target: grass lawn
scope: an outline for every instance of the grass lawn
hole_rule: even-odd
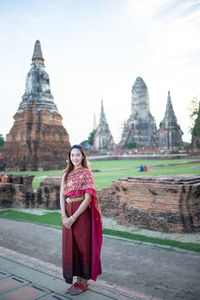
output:
[[[98,190],[104,187],[108,187],[111,183],[112,180],[116,180],[120,178],[124,178],[128,176],[132,176],[151,175],[155,176],[158,175],[165,175],[188,174],[193,174],[200,175],[200,170],[199,163],[183,164],[180,163],[195,161],[195,159],[175,159],[171,160],[124,160],[102,161],[92,161],[90,162],[92,169],[97,170],[101,170],[101,172],[94,172],[95,183]],[[45,171],[41,172],[37,171],[27,172],[7,172],[13,174],[30,174],[35,176],[33,182],[33,188],[36,189],[39,187],[41,181],[43,181],[47,176],[54,175],[61,175],[64,170],[55,170],[51,171]],[[142,164],[145,165],[150,166],[150,172],[137,172],[137,168]],[[180,165],[169,166],[168,164],[173,164],[179,163]],[[158,167],[151,167],[152,165],[154,166],[158,165]]]
[[[139,234],[135,234],[127,232],[108,229],[104,228],[103,231],[104,234],[126,239],[141,242],[147,242],[159,245],[163,245],[171,247],[176,247],[187,250],[195,251],[200,253],[200,244],[193,243],[189,243],[176,241],[164,239],[144,236]],[[0,217],[3,218],[7,218],[17,220],[21,220],[30,221],[36,223],[49,225],[54,226],[56,226],[61,229],[62,227],[62,223],[60,215],[60,213],[55,211],[41,216],[8,209],[0,212]],[[168,251],[171,248],[167,248]]]
[[[90,161],[92,169],[104,170],[113,169],[119,169],[126,168],[137,169],[141,164],[149,166],[156,165],[176,164],[176,163],[180,164],[181,163],[195,161],[195,159],[170,159],[166,160],[118,160],[98,161]],[[199,161],[200,159],[196,159],[196,161]]]

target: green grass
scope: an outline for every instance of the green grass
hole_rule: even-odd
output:
[[[165,175],[189,174],[193,174],[200,175],[200,168],[194,169],[188,167],[192,166],[196,166],[200,163],[185,164],[174,166],[168,166],[168,164],[174,164],[186,162],[195,161],[195,159],[176,159],[172,160],[132,160],[98,161],[92,161],[91,163],[92,169],[105,170],[109,170],[111,171],[93,173],[95,180],[97,190],[101,189],[101,188],[110,186],[112,180],[116,180],[130,176],[141,176],[146,175],[144,176],[152,175],[150,176]],[[154,165],[164,165],[152,168],[150,166],[150,172],[138,172],[137,169],[141,164],[149,166]],[[128,170],[114,170],[117,169],[123,169],[123,168]]]
[[[192,243],[182,242],[171,240],[158,238],[145,236],[122,231],[113,230],[109,229],[103,229],[103,232],[104,234],[113,236],[125,238],[131,240],[145,242],[162,245],[180,248],[193,251],[200,252],[200,244]]]
[[[163,245],[173,247],[175,247],[187,250],[195,251],[200,253],[200,244],[192,243],[188,243],[170,240],[144,236],[142,235],[126,232],[114,230],[104,228],[102,232],[106,235],[109,235],[121,238],[125,238],[129,240],[137,241],[142,242],[147,242],[159,245]],[[54,226],[58,226],[62,229],[62,223],[60,215],[60,213],[58,212],[47,213],[47,214],[40,216],[32,214],[6,209],[8,210],[1,211],[0,213],[0,217],[2,218],[6,218],[16,220],[21,220],[30,221],[36,223]]]
[[[63,173],[63,170],[52,170],[48,171],[25,171],[19,172],[11,171],[7,172],[8,174],[19,175],[24,175],[26,174],[35,176],[32,184],[34,189],[37,189],[40,185],[41,182],[44,181],[47,176],[60,175]]]
[[[111,169],[117,169],[126,168],[133,169],[138,167],[143,164],[148,166],[155,165],[175,164],[178,163],[178,164],[186,162],[194,161],[199,159],[169,159],[167,160],[120,160],[96,161],[92,161],[90,162],[92,169],[104,170]]]
[[[22,220],[45,224],[47,225],[62,226],[62,221],[60,215],[60,213],[56,212],[52,212],[41,216],[39,215],[31,214],[23,212],[11,210],[8,209],[0,212],[0,217],[5,218],[7,218],[17,220]]]
[[[195,159],[172,159],[170,160],[124,160],[102,161],[90,161],[92,169],[102,170],[99,172],[94,172],[94,176],[97,189],[110,186],[112,180],[116,180],[120,178],[124,178],[128,176],[132,176],[151,175],[155,176],[160,175],[166,175],[189,174],[193,174],[200,175],[200,168],[189,168],[197,165],[200,163],[185,164],[187,165],[168,166],[168,164],[172,164],[195,161]],[[34,189],[37,189],[42,181],[48,176],[55,175],[61,175],[64,170],[55,170],[51,171],[47,171],[39,172],[41,171],[23,172],[7,172],[13,174],[27,174],[34,175],[33,186]],[[159,167],[150,168],[150,172],[137,172],[137,169],[141,164],[149,166],[156,165]],[[160,167],[159,165],[164,165]]]

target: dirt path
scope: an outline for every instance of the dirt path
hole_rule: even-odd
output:
[[[168,300],[179,299],[183,299],[192,300],[200,298],[200,286],[199,282],[200,274],[200,254],[192,252],[180,250],[167,250],[158,246],[133,243],[108,237],[104,237],[102,252],[102,265],[103,273],[100,278],[134,290],[148,294]],[[54,264],[61,267],[61,230],[31,223],[4,219],[0,219],[0,245]]]

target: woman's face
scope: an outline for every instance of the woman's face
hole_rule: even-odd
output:
[[[83,156],[80,150],[76,148],[73,148],[70,155],[71,162],[72,162],[75,168],[82,167],[82,162]]]

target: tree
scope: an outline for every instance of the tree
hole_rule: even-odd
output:
[[[191,102],[191,106],[190,108],[191,114],[190,112],[190,117],[193,122],[193,126],[191,129],[192,139],[192,143],[195,148],[195,146],[200,149],[200,97],[194,97]]]
[[[189,115],[192,122],[192,128],[189,130],[192,132],[196,119],[197,119],[199,110],[200,96],[196,97],[192,97],[194,98],[190,101],[190,105],[188,109],[190,111],[190,115]]]
[[[88,143],[92,146],[94,142],[94,138],[96,131],[96,129],[94,129],[89,135],[88,139]]]
[[[2,148],[5,142],[4,138],[2,134],[0,134],[0,148]]]
[[[200,109],[199,112],[195,121],[194,127],[193,127],[192,131],[192,135],[195,136],[200,136]]]
[[[94,130],[89,134],[88,139],[81,142],[80,144],[84,147],[90,150],[92,145],[93,145],[94,141],[94,136],[96,132],[96,129]]]
[[[137,144],[136,146],[136,142],[130,142],[125,146],[129,149],[136,148]]]
[[[88,140],[85,140],[80,143],[83,147],[87,147],[88,143]]]
[[[196,120],[195,119],[195,123],[194,126],[192,130],[192,135],[193,137],[197,137],[196,144],[197,148],[199,148],[200,150],[200,143],[198,139],[199,139],[200,135],[200,107],[198,113]]]

